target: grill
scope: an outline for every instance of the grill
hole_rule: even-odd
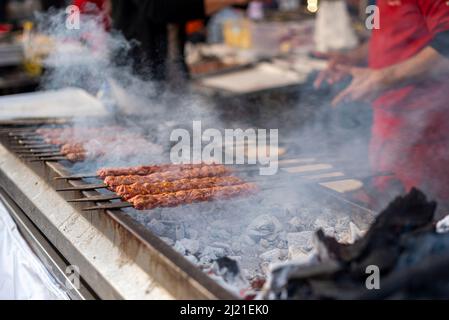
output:
[[[95,174],[79,174],[65,155],[33,133],[35,129],[44,126],[61,126],[70,125],[62,120],[36,120],[27,122],[12,121],[0,125],[1,146],[0,185],[56,249],[70,264],[79,266],[83,281],[101,298],[148,298],[165,295],[180,299],[229,299],[240,298],[236,293],[214,280],[188,260],[135,218],[136,213],[131,214],[122,208],[130,207],[129,203],[117,201],[117,195],[104,193],[101,189],[106,186],[100,181],[91,181]],[[344,198],[338,193],[322,187],[318,182],[330,182],[343,179],[329,175],[319,176],[336,170],[325,166],[319,166],[312,172],[298,172],[294,175],[296,183],[302,181],[299,185],[315,195],[314,200],[320,205],[346,214],[360,227],[365,227],[372,221],[374,214],[362,205]],[[234,168],[239,177],[261,186],[261,197],[268,197],[273,188],[292,188],[288,185],[276,184],[276,178],[254,177],[255,168],[247,166]],[[319,164],[321,158],[309,160],[282,160],[286,167],[301,163],[311,166]],[[173,208],[172,210],[182,213],[189,205]],[[247,200],[232,200],[235,207]],[[210,205],[206,203],[202,206],[194,206],[192,211]],[[245,215],[245,204],[240,214]]]

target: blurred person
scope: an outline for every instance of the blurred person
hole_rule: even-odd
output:
[[[51,8],[58,8],[58,9],[62,8],[67,5],[69,1],[63,0],[40,0],[42,8],[45,11],[49,10]]]
[[[111,0],[74,0],[73,5],[77,6],[82,14],[94,15],[102,17],[103,22],[103,26],[108,30],[111,25],[110,17],[111,11]]]
[[[7,12],[8,0],[3,0],[1,1],[0,2],[0,23],[6,23],[7,21]]]
[[[431,196],[447,205],[449,197],[449,136],[446,131],[449,126],[449,36],[449,3],[445,0],[377,0],[380,13],[380,29],[373,30],[370,42],[347,54],[336,54],[331,58],[328,69],[319,75],[315,84],[318,89],[325,81],[335,84],[348,75],[353,76],[350,85],[336,96],[332,103],[333,107],[342,107],[349,102],[372,102],[374,117],[370,147],[370,163],[374,173],[389,172],[394,174],[394,178],[378,178],[375,182],[375,193],[385,195],[390,190],[394,189],[394,181],[398,181],[405,190],[415,187],[421,188]],[[375,197],[371,197],[371,202],[376,203]]]
[[[135,71],[146,78],[160,82],[167,82],[181,86],[183,81],[188,78],[187,67],[185,63],[184,49],[186,38],[185,25],[189,20],[203,19],[225,7],[232,5],[245,5],[249,0],[141,0],[111,0],[113,27],[122,32],[128,40],[136,40],[137,44],[133,48],[131,53]],[[123,58],[118,55],[118,59]]]

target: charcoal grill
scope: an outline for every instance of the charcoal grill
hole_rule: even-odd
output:
[[[120,210],[101,210],[86,212],[82,209],[96,205],[92,202],[68,203],[68,201],[82,197],[100,196],[96,190],[74,191],[59,193],[54,190],[87,184],[82,180],[55,179],[73,174],[63,162],[53,161],[29,161],[20,158],[15,152],[19,140],[10,138],[17,130],[29,128],[37,123],[11,121],[0,126],[0,186],[4,192],[18,208],[23,211],[24,215],[67,263],[79,267],[83,282],[90,293],[80,297],[110,299],[151,298],[202,299],[234,299],[238,297],[209,277],[172,248],[124,212]],[[323,201],[332,203],[334,207],[351,215],[353,220],[360,225],[365,225],[372,221],[373,213],[360,205],[344,199],[334,192],[324,192],[321,197]],[[41,120],[40,124],[46,123]]]

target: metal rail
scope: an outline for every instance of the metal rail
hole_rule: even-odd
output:
[[[0,200],[5,206],[18,228],[24,238],[49,272],[55,279],[68,296],[73,300],[93,300],[97,298],[94,292],[85,283],[81,278],[80,281],[80,287],[76,287],[74,283],[70,279],[66,271],[70,265],[61,255],[39,230],[6,192],[0,187]]]

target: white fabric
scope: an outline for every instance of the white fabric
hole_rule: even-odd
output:
[[[65,88],[60,90],[48,91],[42,91],[34,93],[29,93],[12,95],[0,97],[0,120],[7,120],[25,118],[43,118],[47,117],[51,118],[85,116],[105,116],[107,112],[103,104],[97,99],[82,89],[76,88]]]
[[[17,227],[1,201],[0,204],[0,299],[5,300],[56,300],[69,299],[63,291],[57,284],[31,249],[18,231]]]
[[[355,48],[358,44],[357,36],[352,26],[349,14],[347,10],[346,3],[344,0],[339,0],[337,1],[320,1],[320,6],[316,21],[315,38],[316,46],[316,50],[320,52],[326,53],[330,51],[334,51]]]

